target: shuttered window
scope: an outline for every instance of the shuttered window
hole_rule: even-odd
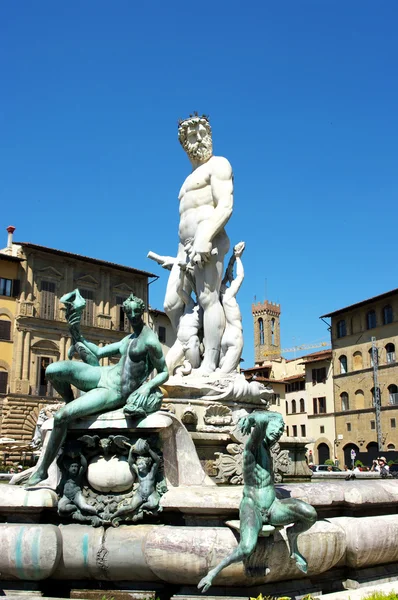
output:
[[[80,292],[82,296],[86,301],[86,306],[82,314],[81,324],[88,326],[94,326],[94,290],[82,289]]]
[[[40,312],[41,318],[53,320],[55,312],[55,296],[56,286],[54,282],[46,281],[42,281],[41,284]]]
[[[116,299],[116,304],[118,308],[119,321],[118,325],[119,331],[131,332],[130,331],[130,326],[128,318],[123,309],[123,302],[128,298],[126,297],[117,296]]]
[[[1,394],[5,394],[7,393],[8,377],[8,372],[6,371],[0,371],[0,392]]]
[[[11,340],[11,322],[7,320],[2,319],[1,321],[0,319],[0,340]]]

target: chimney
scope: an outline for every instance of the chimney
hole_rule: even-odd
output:
[[[15,227],[10,225],[7,228],[8,235],[6,252],[7,254],[12,255],[12,250],[13,234],[16,228]]]

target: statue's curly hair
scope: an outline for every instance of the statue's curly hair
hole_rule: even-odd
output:
[[[125,311],[128,310],[130,303],[134,303],[138,306],[142,313],[144,312],[146,307],[144,301],[136,296],[132,293],[123,303],[123,307]]]

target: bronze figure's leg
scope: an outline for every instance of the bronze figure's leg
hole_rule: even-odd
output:
[[[111,411],[121,407],[124,403],[120,395],[115,391],[102,388],[93,389],[81,397],[71,401],[58,411],[54,417],[54,426],[42,460],[37,470],[30,478],[27,485],[30,486],[35,485],[48,477],[48,468],[56,457],[60,448],[64,441],[69,423],[74,420],[101,412]],[[81,363],[76,363],[76,365],[82,365],[85,369],[97,369],[97,367],[89,367],[85,364]]]
[[[290,548],[291,556],[295,561],[297,566],[302,572],[307,573],[308,567],[307,561],[298,549],[297,540],[299,534],[309,529],[317,521],[317,515],[316,511],[312,506],[301,500],[290,498],[279,500],[276,499],[271,507],[269,519],[271,525],[276,526],[288,525],[290,523],[294,523],[292,526],[287,528],[287,535]]]
[[[234,563],[242,561],[250,556],[255,549],[257,543],[258,535],[262,528],[262,519],[261,514],[251,498],[243,498],[240,507],[240,541],[238,546],[229,556],[224,559],[199,582],[198,587],[204,593],[210,588],[216,576],[226,567]]]
[[[74,361],[61,361],[50,364],[47,368],[45,376],[47,380],[51,382],[56,391],[61,395],[63,400],[68,403],[74,400],[73,393],[71,387],[73,385],[82,391],[87,392],[96,388],[100,379],[101,373],[101,367],[94,367],[82,362]]]

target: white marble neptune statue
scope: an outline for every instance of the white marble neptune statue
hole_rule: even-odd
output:
[[[184,182],[179,195],[180,208],[179,241],[177,257],[172,266],[166,292],[164,307],[176,332],[185,309],[185,305],[179,292],[179,284],[181,268],[189,270],[194,286],[198,304],[203,312],[203,334],[204,354],[198,373],[209,374],[215,371],[219,364],[222,338],[225,328],[225,314],[220,301],[220,290],[224,267],[224,258],[229,249],[229,240],[224,228],[232,213],[233,203],[233,176],[231,166],[227,159],[212,155],[212,140],[210,123],[207,117],[195,115],[180,122],[178,132],[180,142],[187,154],[193,169]]]

